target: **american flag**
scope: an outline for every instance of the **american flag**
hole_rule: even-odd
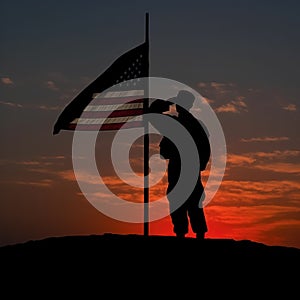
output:
[[[144,92],[143,88],[138,90],[109,91],[102,94],[96,95],[92,102],[85,108],[81,116],[72,121],[68,126],[68,129],[73,130],[116,130],[143,126],[142,118],[143,110],[143,100]]]
[[[62,130],[115,130],[142,126],[142,115],[144,111],[145,85],[145,81],[139,79],[148,76],[149,69],[148,48],[148,43],[145,42],[122,55],[103,73],[84,89],[65,107],[54,126],[53,134],[57,134]]]

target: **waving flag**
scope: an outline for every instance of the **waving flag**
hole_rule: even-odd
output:
[[[147,77],[149,68],[148,49],[148,41],[132,49],[125,53],[112,63],[110,67],[83,90],[65,107],[54,126],[53,134],[57,134],[62,130],[100,130],[112,130],[137,126],[141,126],[141,117],[135,117],[143,114],[143,104],[144,90],[143,85],[139,86],[139,78]],[[108,89],[114,85],[114,90],[106,93],[101,93]]]
[[[143,114],[148,112],[149,101],[148,96],[148,82],[140,79],[149,77],[149,14],[146,12],[145,33],[145,41],[141,44],[123,54],[112,63],[112,65],[84,89],[67,105],[59,116],[53,128],[53,135],[57,134],[62,130],[84,130],[88,131],[105,130],[117,130],[127,128],[139,127],[144,126],[144,222],[144,235],[149,235],[149,179],[147,175],[149,174],[149,133],[148,122],[143,122],[142,118]]]

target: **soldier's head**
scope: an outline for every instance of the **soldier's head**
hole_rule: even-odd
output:
[[[180,107],[182,107],[186,110],[190,110],[192,107],[195,100],[195,96],[190,92],[186,90],[180,90],[177,95],[174,99],[176,104],[177,104],[177,110],[179,109],[180,111]]]

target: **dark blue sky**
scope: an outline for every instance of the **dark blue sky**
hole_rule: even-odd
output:
[[[106,3],[100,1],[1,1],[1,75],[8,76],[12,73],[16,76],[34,77],[33,74],[44,76],[46,72],[62,72],[73,79],[78,77],[77,71],[83,76],[92,77],[99,73],[122,52],[142,41],[144,37],[144,15],[147,10],[150,14],[151,62],[151,72],[153,76],[161,76],[192,83],[200,81],[238,81],[242,84],[264,86],[282,85],[293,89],[297,84],[299,73],[299,1],[266,1],[147,1],[110,1]]]

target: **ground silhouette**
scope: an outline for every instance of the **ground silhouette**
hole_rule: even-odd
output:
[[[290,260],[296,262],[300,260],[300,249],[292,247],[278,246],[271,246],[247,240],[219,239],[214,239],[206,238],[204,241],[193,238],[186,238],[182,239],[171,236],[160,236],[158,235],[150,236],[131,234],[124,235],[107,233],[102,235],[87,235],[52,237],[10,245],[0,247],[0,259],[7,262],[11,260],[14,262],[35,261],[45,258],[62,259],[67,260],[77,256],[78,260],[87,258],[98,260],[101,256],[114,258],[116,260],[121,260],[126,257],[133,260],[137,257],[147,254],[152,256],[150,258],[168,257],[172,256],[179,261],[191,254],[197,253],[200,259],[206,258],[215,261],[224,262],[229,259],[235,262],[252,263],[258,260],[266,262],[277,262]]]
[[[10,293],[20,291],[15,287],[21,282],[29,282],[30,286],[36,285],[40,288],[46,284],[48,292],[62,286],[69,293],[75,293],[88,280],[89,288],[84,290],[84,294],[90,292],[92,287],[101,289],[101,294],[105,290],[110,293],[131,297],[137,292],[136,288],[145,288],[148,293],[154,293],[166,291],[169,297],[173,293],[175,297],[180,289],[192,293],[187,298],[191,297],[205,286],[211,294],[222,292],[221,296],[234,298],[234,293],[238,290],[245,289],[237,298],[241,299],[253,292],[257,296],[276,296],[281,294],[287,299],[295,297],[298,290],[300,259],[300,249],[291,247],[277,246],[271,246],[247,240],[219,239],[211,239],[199,240],[195,238],[187,238],[181,239],[174,236],[148,236],[131,234],[125,235],[107,233],[102,235],[49,237],[44,239],[0,247],[0,260],[3,289],[13,283],[14,288],[10,289]]]

